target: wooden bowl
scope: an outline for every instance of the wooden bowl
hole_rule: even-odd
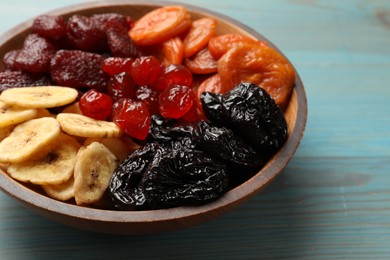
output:
[[[303,84],[297,72],[295,86],[290,101],[285,113],[288,124],[289,137],[286,143],[274,157],[255,175],[251,179],[229,191],[217,200],[202,206],[190,207],[180,207],[160,210],[140,211],[118,211],[106,210],[84,207],[58,201],[50,198],[44,194],[12,179],[4,172],[0,172],[0,188],[6,193],[31,209],[51,220],[82,229],[98,232],[120,234],[130,234],[153,233],[177,229],[187,227],[210,220],[244,202],[257,193],[275,178],[283,169],[294,155],[303,135],[307,119],[307,102]],[[130,1],[119,1],[93,2],[71,6],[53,11],[48,14],[61,15],[67,18],[74,14],[90,15],[97,13],[115,12],[129,15],[135,19],[139,18],[144,14],[165,4],[161,2],[154,2]],[[220,14],[197,7],[185,5],[191,13],[193,18],[198,18],[206,16],[216,17],[219,21],[217,34],[230,33],[238,33],[264,40],[273,45],[259,33],[237,21]],[[20,48],[25,37],[29,32],[33,20],[29,20],[8,31],[0,37],[0,57],[10,50]],[[4,65],[0,62],[0,71],[4,69]]]

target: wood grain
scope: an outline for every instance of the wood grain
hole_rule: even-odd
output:
[[[309,105],[309,117],[304,138],[294,158],[280,176],[261,193],[235,210],[209,223],[176,232],[150,236],[121,237],[91,234],[50,222],[16,203],[0,192],[0,259],[50,259],[60,256],[71,258],[126,258],[130,256],[136,259],[305,259],[390,259],[390,193],[388,188],[390,181],[390,106],[388,102],[390,95],[390,30],[388,25],[390,5],[389,1],[325,1],[291,0],[269,1],[249,0],[244,3],[237,1],[177,0],[177,2],[188,3],[208,8],[232,17],[259,31],[278,46],[296,66],[306,87]],[[0,2],[0,32],[38,14],[52,9],[81,1],[75,0],[51,1],[36,1],[16,0],[9,2]]]

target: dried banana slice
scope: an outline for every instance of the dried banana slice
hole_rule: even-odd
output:
[[[72,199],[74,196],[74,179],[73,174],[70,179],[63,183],[55,185],[42,185],[43,190],[52,198],[62,201],[66,201]]]
[[[56,119],[49,117],[42,117],[44,118],[33,119],[16,126],[9,136],[0,142],[0,163],[19,163],[29,159],[41,151],[46,147],[55,141],[56,138],[60,136],[61,131],[60,126]]]
[[[9,125],[11,126],[5,126],[7,127],[0,128],[0,142],[8,136],[9,136],[9,135],[13,130],[15,126],[13,125]]]
[[[16,164],[10,164],[7,171],[12,178],[24,182],[29,182],[41,185],[54,185],[63,183],[70,179],[73,174],[77,155],[80,145],[76,140],[76,139],[65,134],[61,134],[52,147],[44,156],[37,159],[28,160],[28,161]]]
[[[124,143],[121,139],[117,138],[89,138],[85,140],[84,145],[88,145],[94,142],[98,142],[101,143],[107,147],[115,156],[119,161],[120,162],[124,161],[128,156],[129,155],[133,152],[128,145]]]
[[[80,149],[77,158],[74,174],[75,181],[74,186],[75,198],[77,205],[84,205],[98,202],[103,196],[108,186],[111,177],[118,164],[117,158],[102,144],[98,142],[93,142],[84,148]]]
[[[82,112],[79,106],[79,102],[74,102],[76,103],[73,103],[65,108],[64,109],[62,112],[63,113],[67,113],[82,114]]]
[[[12,105],[11,105],[0,100],[0,128],[2,128],[10,125],[14,125],[34,118],[37,116],[37,110],[35,109],[28,109]]]
[[[9,104],[29,108],[50,108],[57,107],[69,104],[76,100],[78,94],[77,90],[69,87],[49,86],[43,86],[41,87],[35,87],[13,88],[8,89],[2,92],[0,96],[0,99]]]
[[[61,113],[57,115],[57,119],[61,126],[64,131],[69,134],[81,137],[105,138],[108,137],[118,137],[122,134],[119,128],[115,123],[106,121],[96,120],[82,115],[70,113]]]

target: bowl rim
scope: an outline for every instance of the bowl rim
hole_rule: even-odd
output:
[[[79,206],[56,200],[28,188],[0,172],[0,189],[10,196],[18,200],[27,205],[32,205],[41,209],[41,210],[74,218],[78,218],[103,222],[134,223],[149,222],[157,222],[182,219],[189,217],[206,213],[221,211],[227,211],[227,207],[235,206],[243,201],[248,199],[257,193],[276,177],[282,171],[293,156],[299,145],[303,136],[305,130],[307,119],[307,100],[305,90],[301,79],[294,66],[296,77],[294,89],[298,101],[295,124],[286,143],[274,156],[278,161],[272,160],[267,163],[263,168],[250,179],[225,193],[223,196],[216,200],[200,206],[184,206],[166,209],[139,211],[121,211],[101,209]],[[257,38],[264,40],[268,43],[284,56],[285,56],[275,45],[260,33],[248,26],[228,16],[200,7],[184,3],[180,3],[168,1],[157,1],[153,0],[146,2],[130,0],[116,0],[114,1],[98,1],[76,4],[56,9],[43,13],[48,14],[61,15],[68,14],[82,10],[86,8],[99,8],[126,5],[162,6],[165,5],[181,5],[187,7],[189,11],[203,13],[214,16],[236,26]],[[34,18],[32,18],[8,30],[0,36],[0,46],[8,41],[14,36],[28,29]]]

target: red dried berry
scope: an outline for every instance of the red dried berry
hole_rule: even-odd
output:
[[[32,30],[35,34],[36,33],[45,38],[56,40],[58,39],[66,36],[66,23],[62,16],[58,16],[46,15],[42,15],[33,20]]]
[[[108,23],[110,22],[114,22],[118,23],[122,26],[127,30],[131,29],[130,28],[130,24],[128,19],[132,20],[131,19],[130,17],[115,13],[105,13],[101,14],[95,14],[89,17],[95,23],[96,27],[103,31],[105,31],[109,25]]]
[[[191,88],[186,86],[176,85],[169,88],[162,92],[159,97],[159,109],[162,116],[168,118],[179,118],[183,117],[186,113],[190,111],[191,108],[195,102],[195,95]]]
[[[89,17],[78,15],[73,15],[68,19],[67,26],[67,36],[70,42],[78,49],[85,51],[89,51],[93,52],[98,51],[104,51],[108,49],[106,36],[104,31],[100,30],[96,25]]]
[[[194,102],[193,104],[187,113],[180,118],[188,122],[195,122],[199,120],[198,110],[197,103],[198,102]]]
[[[106,92],[107,85],[109,77],[102,70],[100,65],[104,59],[102,55],[76,50],[59,50],[53,57],[51,61],[51,67],[50,71],[52,79],[59,85],[77,88],[82,88],[84,87],[96,89],[100,92]]]
[[[29,34],[26,38],[23,44],[23,48],[19,50],[12,51],[8,53],[4,56],[4,62],[7,68],[14,70],[20,70],[33,73],[38,73],[50,71],[49,70],[50,61],[54,53],[55,47],[45,38],[41,37],[37,34]]]
[[[185,86],[192,87],[193,83],[193,78],[191,72],[184,66],[180,64],[171,64],[165,68],[164,72],[155,83],[154,87],[157,91],[161,92],[170,87],[174,85],[180,85]]]
[[[108,83],[108,93],[112,98],[114,102],[115,102],[122,98],[134,98],[135,96],[135,85],[131,77],[131,76],[126,73],[122,72],[124,73],[117,74],[111,77]]]
[[[162,73],[163,72],[163,68],[160,62],[153,56],[141,56],[143,57],[136,58],[133,63],[132,66],[131,71],[131,75],[135,83],[139,86],[148,85],[152,85],[159,77]]]
[[[123,131],[130,136],[137,139],[142,140],[146,139],[147,135],[148,135],[151,122],[151,120],[147,105],[142,102],[129,99],[121,99],[115,103],[113,110],[113,122]]]
[[[147,105],[150,113],[151,115],[160,113],[159,112],[159,111],[158,95],[156,91],[147,86],[139,86],[135,92],[136,100],[141,101]]]
[[[82,111],[83,115],[93,118],[97,120],[104,120],[109,116],[111,115],[111,112],[113,104],[111,97],[105,94],[99,92],[93,89],[92,89],[88,91],[80,98],[79,103],[80,110]]]
[[[40,86],[47,86],[52,84],[49,77],[39,74],[30,74],[25,72],[17,71],[3,71],[5,72],[0,72],[0,92],[1,92],[9,88],[19,87]]]
[[[140,52],[131,39],[128,35],[128,28],[123,26],[115,21],[107,21],[107,29],[105,30],[108,44],[110,51],[113,56],[120,57],[131,57],[135,58],[140,56]]]
[[[102,70],[111,76],[125,72],[129,72],[130,71],[133,60],[132,58],[112,57],[111,57],[104,59],[101,65]]]

